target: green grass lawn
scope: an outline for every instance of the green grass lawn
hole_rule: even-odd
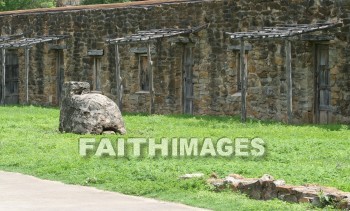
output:
[[[309,184],[317,184],[335,187],[344,191],[350,191],[350,127],[346,125],[308,125],[290,126],[279,123],[256,121],[249,121],[245,124],[240,123],[238,118],[228,117],[193,116],[175,115],[148,115],[123,114],[128,133],[125,137],[147,137],[162,138],[183,137],[187,138],[194,137],[202,138],[209,137],[215,139],[226,137],[233,139],[239,137],[253,138],[258,137],[265,141],[267,149],[266,157],[258,158],[223,157],[151,158],[120,158],[91,156],[86,158],[79,156],[78,141],[80,137],[107,137],[115,141],[119,136],[103,136],[64,134],[58,133],[59,110],[55,108],[29,107],[0,107],[0,169],[34,175],[42,178],[62,181],[66,183],[92,186],[102,189],[184,203],[195,206],[218,210],[299,210],[314,209],[308,204],[292,204],[276,200],[268,201],[258,201],[249,199],[243,195],[226,191],[219,193],[213,192],[209,186],[205,184],[205,179],[179,180],[179,176],[186,173],[201,172],[209,176],[213,171],[223,177],[233,172],[248,177],[259,177],[266,173],[271,175],[278,179],[284,179],[287,183],[296,185]]]

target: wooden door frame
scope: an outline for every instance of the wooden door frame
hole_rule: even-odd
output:
[[[150,92],[150,84],[149,79],[150,81],[149,75],[148,58],[148,57],[147,53],[138,53],[140,54],[136,54],[138,58],[138,83],[139,89],[138,87],[138,92]],[[142,71],[145,70],[141,68],[146,68],[146,77],[148,77],[148,83],[146,83],[148,87],[148,89],[144,89],[142,86]],[[142,60],[146,59],[146,67],[145,65],[144,67],[144,63],[145,61]]]
[[[187,76],[186,68],[186,64],[185,64],[188,47],[190,49],[192,56],[191,54],[192,64],[191,68],[192,78],[193,81],[193,52],[194,44],[192,43],[185,43],[187,44],[183,44],[182,64],[182,110],[184,114],[188,114],[192,115],[193,113],[193,98],[191,101],[191,108],[189,112],[187,112],[186,107],[187,97],[186,86],[187,88],[186,81],[186,74]],[[194,87],[192,82],[192,91],[194,92],[193,87]],[[193,96],[195,94],[193,93],[192,93]]]
[[[100,91],[102,90],[101,85],[101,78],[102,66],[101,68],[102,63],[101,59],[103,59],[99,56],[93,56],[93,91]]]
[[[20,75],[19,77],[20,72],[19,67],[19,62],[18,49],[6,49],[5,60],[5,70],[6,68],[5,75],[5,93],[3,101],[5,105],[9,103],[6,99],[10,98],[11,100],[13,96],[17,96],[15,98],[17,102],[15,103],[10,102],[10,104],[18,104],[19,102],[19,83]],[[9,83],[17,83],[17,90],[15,94],[11,93],[10,94],[10,89],[7,89],[6,85]],[[15,55],[16,57],[17,64],[9,64],[7,61],[9,56],[12,56],[10,55]],[[11,77],[13,76],[13,68],[14,65],[17,65],[17,77],[15,78]],[[6,75],[8,75],[11,74],[12,76],[10,77],[6,77]],[[11,66],[11,69],[7,67]]]
[[[56,95],[57,100],[57,104],[60,105],[61,103],[62,92],[64,80],[64,51],[60,49],[57,49],[55,53],[56,53],[56,69],[57,85],[56,83],[57,88]]]
[[[313,105],[314,115],[314,123],[319,124],[320,124],[320,94],[319,85],[318,66],[319,46],[325,45],[323,46],[328,46],[328,50],[329,48],[329,41],[323,41],[321,42],[313,42],[313,59],[314,65],[313,69],[314,69],[313,73],[314,85],[314,101]],[[328,112],[327,123],[328,124],[329,122],[329,114]],[[328,67],[329,65],[329,55],[328,57]]]

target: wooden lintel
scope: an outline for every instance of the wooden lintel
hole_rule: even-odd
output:
[[[90,49],[92,50],[88,50],[88,56],[103,56],[104,54],[104,50],[102,49]]]
[[[16,50],[20,48],[21,47],[3,47],[7,50]],[[29,45],[28,47],[30,47]],[[25,47],[26,47],[26,46],[25,45]]]
[[[188,37],[184,37],[178,36],[180,37],[173,37],[168,39],[168,42],[173,43],[181,43],[186,44],[191,42],[191,41]]]
[[[58,45],[50,44],[49,47],[50,50],[61,50],[68,49],[67,45]]]
[[[239,45],[231,45],[227,47],[227,51],[239,51],[241,50],[241,46]],[[248,44],[244,46],[245,51],[251,51],[253,47],[252,46],[251,44]]]
[[[124,40],[115,41],[111,40],[113,41],[107,41],[111,44],[126,45],[133,44],[148,43],[154,43],[158,40],[152,39],[154,40],[126,40],[128,41]]]
[[[148,50],[148,48],[146,47],[132,47],[134,48],[130,48],[130,52],[132,53],[139,54],[147,54]],[[154,54],[156,52],[154,48],[152,46],[151,48],[151,53]]]
[[[335,35],[315,35],[305,34],[301,36],[301,40],[306,41],[328,41],[333,40],[335,39]]]

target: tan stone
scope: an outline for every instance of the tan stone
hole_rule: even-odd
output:
[[[237,174],[232,173],[234,174],[229,174],[228,177],[232,177],[236,179],[243,179],[245,178],[241,175]]]
[[[301,203],[311,203],[313,198],[314,197],[303,197],[299,199],[298,202]]]

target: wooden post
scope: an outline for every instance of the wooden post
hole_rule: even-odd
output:
[[[148,61],[148,65],[149,79],[149,83],[150,101],[150,114],[153,114],[154,112],[154,94],[153,77],[152,61],[151,56],[151,44],[149,41],[147,51]]]
[[[93,84],[94,82],[93,86],[93,90],[95,90],[96,92],[97,88],[97,71],[96,62],[97,64],[96,59],[96,57],[93,57]]]
[[[2,48],[1,50],[2,54],[1,53],[2,57],[2,81],[1,83],[2,87],[1,100],[1,104],[4,105],[5,103],[6,84],[6,68],[5,64],[6,60],[6,49]]]
[[[285,45],[286,59],[285,61],[286,65],[287,83],[287,108],[288,120],[288,124],[291,124],[292,122],[293,115],[292,114],[292,77],[291,58],[291,41],[287,39],[286,41],[285,39]]]
[[[119,49],[119,45],[117,44],[115,45],[116,63],[116,75],[117,93],[117,104],[120,110],[121,112],[122,110],[122,88],[121,84],[120,67],[120,60]]]
[[[247,116],[246,107],[246,97],[247,79],[247,72],[245,66],[244,57],[245,59],[245,51],[244,40],[242,37],[240,40],[240,64],[241,82],[241,120],[242,122],[246,122],[246,114]]]
[[[25,52],[25,83],[26,99],[26,104],[30,103],[29,102],[29,84],[28,86],[29,82],[29,51],[30,49],[27,45],[24,50]]]

